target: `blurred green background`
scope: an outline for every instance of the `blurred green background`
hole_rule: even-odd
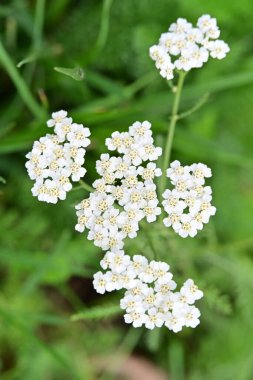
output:
[[[195,380],[253,380],[253,265],[252,261],[253,165],[252,151],[253,123],[253,34],[252,27],[253,3],[247,0],[236,1],[168,0],[79,0],[0,0],[0,174],[6,181],[1,180],[0,199],[0,242],[0,380],[60,380],[130,379],[147,378],[153,373],[150,379]],[[33,141],[46,133],[45,120],[52,111],[67,109],[73,118],[91,128],[92,144],[87,154],[86,165],[88,172],[85,180],[90,183],[95,177],[94,162],[105,149],[104,140],[113,130],[125,131],[134,120],[151,120],[158,144],[163,142],[171,109],[172,95],[166,83],[159,75],[148,55],[148,49],[176,18],[184,17],[195,23],[198,17],[206,12],[216,17],[222,32],[221,37],[231,46],[231,51],[224,61],[211,60],[200,70],[193,70],[187,77],[180,110],[190,109],[205,93],[210,93],[209,100],[199,111],[178,123],[172,157],[185,163],[204,162],[213,169],[212,185],[217,213],[210,224],[194,239],[185,240],[172,234],[160,246],[160,258],[169,263],[179,283],[192,276],[206,295],[198,304],[202,314],[200,327],[173,334],[165,328],[152,331],[134,329],[125,325],[118,309],[120,294],[98,296],[92,288],[91,276],[99,267],[100,251],[74,230],[75,220],[74,205],[87,195],[84,190],[72,191],[65,202],[51,205],[38,202],[29,191],[32,185],[24,167],[25,155],[31,148]],[[85,78],[79,81],[55,71],[53,67],[84,68]],[[134,241],[126,245],[129,253],[138,253]],[[147,249],[144,239],[141,245],[144,253]],[[70,317],[77,314],[80,322]]]

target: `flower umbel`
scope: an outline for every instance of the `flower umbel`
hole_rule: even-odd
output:
[[[190,166],[181,166],[180,162],[177,160],[171,163],[170,167],[167,171],[167,176],[175,188],[172,190],[167,189],[163,194],[164,201],[162,202],[165,212],[169,215],[163,221],[165,226],[168,227],[172,226],[175,232],[184,238],[189,236],[194,237],[203,227],[203,225],[209,222],[210,216],[214,215],[216,211],[215,207],[211,205],[212,195],[212,190],[210,186],[204,186],[205,182],[205,178],[209,178],[212,174],[210,169],[205,165],[201,163],[193,164]]]
[[[218,39],[220,31],[217,25],[217,20],[209,15],[203,15],[198,19],[196,28],[189,22],[185,19],[179,17],[176,23],[171,24],[167,32],[161,34],[158,45],[155,45],[150,48],[150,58],[155,61],[156,68],[160,71],[160,75],[168,80],[173,79],[175,70],[182,70],[187,72],[193,68],[200,68],[208,61],[209,57],[220,59],[223,59],[230,50],[228,44],[223,41]]]
[[[35,181],[32,191],[33,195],[38,197],[39,201],[44,201],[50,203],[57,203],[59,199],[64,201],[67,192],[71,190],[72,186],[71,181],[75,182],[80,180],[86,173],[86,169],[82,167],[85,161],[86,148],[90,143],[89,137],[90,135],[90,130],[81,124],[72,123],[72,118],[67,118],[67,111],[60,111],[52,114],[52,118],[47,123],[48,127],[53,127],[55,133],[47,135],[34,142],[32,150],[25,156],[29,159],[26,164],[27,171],[30,178]]]
[[[181,331],[184,326],[194,328],[199,324],[200,310],[193,305],[196,301],[203,297],[203,293],[194,283],[191,279],[187,280],[178,292],[175,291],[177,285],[174,280],[168,264],[164,262],[156,261],[149,262],[143,255],[135,255],[132,259],[122,251],[116,251],[114,252],[107,252],[101,263],[102,268],[107,271],[105,273],[99,272],[95,274],[93,283],[94,287],[98,293],[102,294],[116,290],[126,289],[123,297],[120,301],[120,306],[125,311],[124,318],[125,322],[133,325],[133,327],[140,327],[144,324],[147,329],[153,329],[164,325],[170,330],[177,332]]]
[[[151,125],[147,120],[142,123],[136,122],[130,127],[128,132],[114,132],[110,138],[106,139],[106,144],[109,150],[113,151],[116,150],[122,157],[106,154],[102,154],[96,165],[97,172],[102,177],[93,183],[94,192],[89,197],[76,206],[78,219],[76,230],[82,233],[86,228],[89,230],[88,239],[93,240],[95,245],[105,250],[116,251],[123,248],[125,237],[135,238],[139,229],[139,222],[145,218],[149,223],[155,221],[162,210],[158,206],[158,201],[154,179],[161,175],[161,171],[154,162],[162,153],[162,149],[153,145],[154,141],[152,136]]]

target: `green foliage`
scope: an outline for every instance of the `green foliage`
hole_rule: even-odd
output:
[[[111,375],[97,369],[97,358],[113,357],[116,351],[128,356],[134,350],[152,361],[167,372],[172,380],[228,380],[232,379],[249,380],[253,379],[252,342],[253,283],[252,244],[253,183],[251,174],[253,167],[252,149],[253,87],[252,27],[250,16],[253,8],[251,1],[230,2],[171,0],[157,0],[154,6],[147,0],[110,1],[96,2],[91,0],[74,2],[68,0],[48,1],[9,0],[0,2],[0,78],[2,91],[0,121],[0,229],[1,233],[0,268],[0,380],[113,379]],[[147,238],[147,226],[142,226],[139,239],[127,241],[127,253],[143,252],[152,260],[155,247],[160,259],[169,263],[180,286],[186,278],[194,278],[206,295],[199,303],[202,324],[195,330],[190,330],[174,335],[165,329],[151,331],[128,328],[123,322],[118,305],[119,295],[98,296],[92,288],[92,276],[99,268],[101,253],[86,237],[75,232],[74,205],[88,194],[81,186],[70,194],[67,200],[54,206],[37,202],[30,193],[31,183],[24,168],[25,156],[33,141],[46,133],[45,120],[50,112],[65,107],[72,117],[90,127],[92,134],[92,145],[87,154],[86,166],[88,170],[86,180],[89,184],[96,177],[94,162],[105,149],[104,140],[114,130],[124,131],[135,120],[148,120],[152,122],[158,145],[162,145],[168,128],[168,117],[171,110],[172,96],[166,82],[160,78],[148,56],[148,49],[177,17],[186,17],[193,21],[202,13],[210,13],[217,18],[224,38],[231,45],[231,51],[225,61],[209,62],[202,70],[196,70],[187,77],[180,110],[181,115],[195,107],[197,111],[178,121],[172,157],[186,163],[203,161],[213,169],[212,187],[214,191],[214,202],[218,210],[213,222],[204,229],[197,238],[184,240],[155,224]],[[83,68],[85,76],[79,71],[79,67]]]
[[[73,321],[83,320],[94,319],[99,319],[108,318],[116,314],[122,313],[122,311],[119,306],[120,305],[111,305],[111,306],[107,304],[106,306],[97,306],[81,312],[72,316],[71,319]]]
[[[72,69],[71,68],[55,67],[54,70],[62,74],[69,76],[75,80],[79,81],[84,79],[84,72],[80,67]]]

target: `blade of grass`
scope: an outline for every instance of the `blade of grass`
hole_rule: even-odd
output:
[[[24,102],[36,118],[41,119],[45,119],[45,112],[43,108],[37,103],[24,80],[21,76],[11,58],[0,41],[0,62],[12,80],[18,91],[20,96]]]
[[[27,326],[24,322],[20,320],[16,314],[14,315],[6,310],[6,307],[4,310],[0,307],[0,314],[1,316],[4,320],[6,324],[10,324],[22,333],[29,336],[29,338],[42,348],[55,360],[71,374],[76,377],[74,378],[80,380],[82,380],[81,379],[77,373],[73,369],[71,364],[60,354],[54,349],[50,346],[45,343],[40,339],[39,339],[31,328]]]
[[[33,40],[33,46],[34,50],[38,50],[40,49],[42,44],[43,28],[44,21],[45,7],[46,0],[37,0],[36,2],[35,15],[34,21]]]
[[[103,4],[102,8],[101,19],[100,28],[97,40],[95,46],[94,50],[91,57],[93,61],[99,54],[100,54],[104,47],[108,36],[109,26],[110,12],[113,1],[114,0],[103,0]]]

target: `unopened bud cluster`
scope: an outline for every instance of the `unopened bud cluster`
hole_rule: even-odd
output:
[[[187,72],[193,68],[200,68],[208,61],[209,57],[220,59],[223,59],[230,50],[228,45],[223,40],[219,40],[220,31],[217,25],[217,20],[209,15],[203,15],[198,19],[196,28],[193,25],[185,19],[179,17],[176,23],[171,24],[167,32],[162,34],[160,37],[158,45],[155,45],[150,48],[150,56],[155,62],[157,68],[160,72],[161,76],[168,80],[173,79],[175,70],[182,70]]]
[[[124,254],[124,251],[119,250],[114,252],[107,252],[100,264],[102,268],[107,271],[105,273],[99,272],[94,275],[94,287],[98,293],[102,294],[116,290],[126,289],[123,297],[120,301],[120,306],[125,312],[124,318],[126,323],[130,323],[135,327],[140,327],[144,324],[147,329],[153,329],[164,325],[170,330],[177,332],[181,331],[184,326],[194,328],[199,324],[200,310],[193,305],[195,301],[203,297],[203,292],[201,292],[191,279],[187,280],[181,288],[179,292],[175,291],[177,285],[174,280],[168,264],[164,262],[154,261],[148,262],[147,258],[141,255],[135,255],[131,260],[130,256]]]
[[[155,161],[162,153],[162,149],[153,145],[154,141],[152,136],[151,125],[147,120],[142,123],[137,121],[130,127],[128,132],[114,132],[110,138],[106,139],[106,144],[109,150],[117,152],[120,156],[111,156],[108,154],[102,154],[96,165],[97,173],[102,177],[93,183],[94,192],[86,199],[76,206],[78,219],[76,230],[82,233],[86,228],[89,230],[88,239],[93,240],[95,245],[105,250],[117,250],[123,248],[125,237],[136,238],[139,227],[139,222],[144,218],[149,222],[153,222],[161,212],[157,195],[154,179],[161,175],[161,170],[156,167],[156,164],[149,161]]]
[[[167,175],[175,189],[171,190],[167,189],[163,194],[164,201],[162,202],[164,209],[168,215],[163,221],[165,226],[168,227],[172,226],[175,232],[184,238],[188,236],[193,237],[203,228],[203,224],[209,223],[210,216],[214,215],[216,211],[215,207],[211,205],[212,195],[212,190],[210,186],[204,186],[205,182],[205,178],[210,178],[212,174],[210,169],[205,165],[201,163],[195,164],[188,166],[181,166],[181,162],[177,161],[172,162],[169,169],[167,169]]]
[[[67,117],[67,111],[59,111],[52,114],[52,118],[47,123],[48,127],[53,127],[55,133],[49,134],[34,142],[32,150],[25,156],[29,159],[26,163],[26,167],[30,178],[35,181],[32,191],[33,195],[37,197],[40,201],[44,201],[50,203],[57,203],[58,200],[65,200],[67,192],[71,190],[72,186],[71,181],[75,182],[80,180],[86,173],[86,169],[82,167],[85,161],[86,148],[90,143],[88,136],[90,136],[90,130],[81,124],[72,123],[72,118]]]

